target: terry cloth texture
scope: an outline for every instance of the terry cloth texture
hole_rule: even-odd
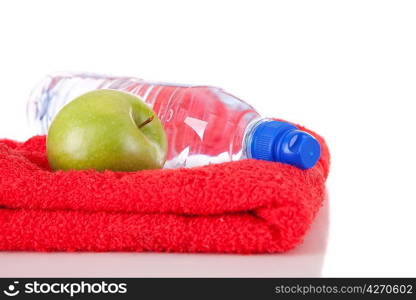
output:
[[[324,140],[319,136],[311,132],[320,141],[322,154],[318,163],[311,169],[304,171],[290,165],[249,159],[233,162],[186,169],[169,169],[132,172],[62,171],[51,172],[46,155],[45,136],[36,136],[23,143],[7,140],[0,140],[0,250],[61,251],[145,251],[170,252],[255,253],[271,253],[288,251],[301,243],[325,197],[325,183],[329,167],[329,152]]]

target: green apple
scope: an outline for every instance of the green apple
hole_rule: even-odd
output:
[[[51,168],[55,170],[77,170],[86,169],[124,171],[133,171],[147,169],[155,169],[163,167],[166,158],[167,146],[167,140],[162,124],[156,115],[142,100],[131,94],[114,90],[103,89],[89,92],[70,102],[61,109],[54,119],[49,129],[47,139],[47,155]]]

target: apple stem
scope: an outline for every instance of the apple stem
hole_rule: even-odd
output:
[[[154,119],[154,115],[151,116],[139,125],[138,128],[142,128],[143,127],[149,123]]]

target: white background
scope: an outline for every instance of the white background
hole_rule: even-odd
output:
[[[308,255],[304,245],[293,253],[269,256],[196,256],[121,254],[84,254],[74,258],[64,254],[0,253],[0,276],[82,275],[147,276],[204,275],[202,267],[218,276],[276,276],[280,275],[365,276],[416,276],[416,203],[415,188],[416,128],[415,124],[416,78],[416,4],[411,1],[170,1],[0,1],[0,136],[22,140],[30,136],[25,117],[25,105],[31,89],[46,74],[57,71],[84,71],[134,76],[154,80],[217,85],[254,105],[262,115],[282,118],[303,124],[320,133],[327,139],[332,155],[331,173],[327,184],[329,193],[329,224],[322,215],[310,242],[321,250]],[[308,271],[308,266],[318,256],[324,263],[315,273]],[[329,229],[327,244],[323,237]],[[311,242],[313,236],[321,238]],[[108,263],[117,258],[111,267]],[[55,264],[61,271],[53,270]],[[264,269],[271,265],[276,269]]]

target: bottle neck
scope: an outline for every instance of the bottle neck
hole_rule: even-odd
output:
[[[253,158],[251,151],[251,147],[252,143],[253,135],[258,126],[263,123],[272,121],[272,119],[263,117],[259,117],[254,119],[250,122],[246,128],[243,138],[243,156],[246,158]]]

